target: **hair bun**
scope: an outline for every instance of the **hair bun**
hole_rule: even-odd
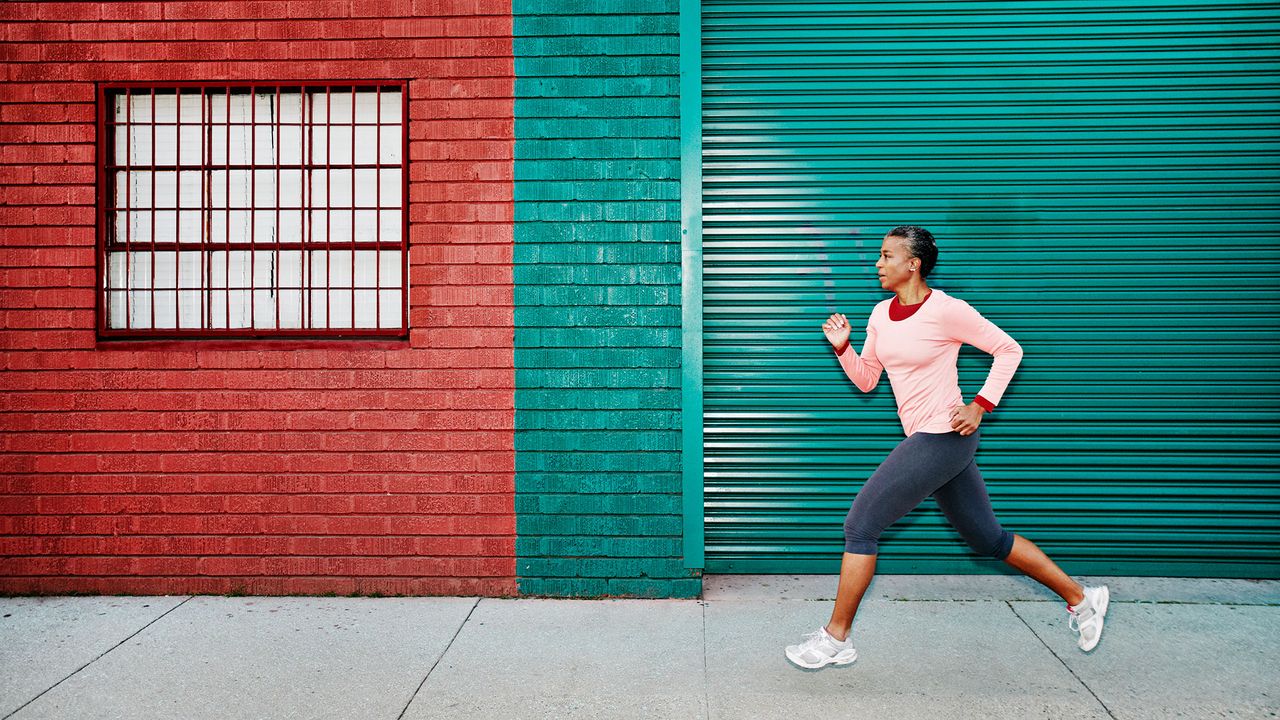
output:
[[[936,265],[938,252],[934,236],[931,232],[921,226],[908,225],[895,227],[886,234],[887,237],[898,237],[906,240],[908,248],[912,255],[921,260],[920,276],[925,278]]]

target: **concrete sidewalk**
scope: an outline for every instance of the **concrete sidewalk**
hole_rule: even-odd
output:
[[[873,582],[854,627],[859,660],[846,667],[803,672],[785,661],[783,648],[826,622],[836,578],[824,576],[707,577],[703,600],[559,600],[537,599],[249,597],[194,596],[0,598],[0,718],[379,718],[1017,718],[1271,718],[1280,714],[1280,581],[1078,578],[1111,586],[1112,599],[1102,643],[1092,654],[1080,652],[1066,624],[1065,604],[1029,579],[1003,576],[881,576]]]

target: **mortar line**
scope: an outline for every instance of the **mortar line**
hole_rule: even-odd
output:
[[[1015,615],[1032,633],[1042,644],[1095,699],[1103,708],[1111,719],[1116,720],[1116,717],[1106,705],[1096,694],[1048,644],[1044,640],[1017,611],[1013,606],[1011,602],[1006,600],[1005,603]]]
[[[413,693],[406,704],[397,717],[397,720],[401,720],[408,709],[427,680],[451,647],[463,628],[469,620],[482,598],[477,597],[464,620],[460,624],[444,650],[439,655]]]
[[[24,703],[2,718],[0,720],[7,720],[38,699],[115,649],[119,647],[193,598],[195,596],[189,596],[175,605],[111,647],[95,657],[31,699]]]

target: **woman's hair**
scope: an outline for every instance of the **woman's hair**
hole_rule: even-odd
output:
[[[933,236],[926,228],[908,225],[895,227],[887,233],[887,236],[897,237],[905,239],[909,252],[922,261],[920,271],[921,277],[927,277],[937,263],[938,250]]]

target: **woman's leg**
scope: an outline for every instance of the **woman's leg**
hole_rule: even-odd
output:
[[[934,496],[949,521],[976,552],[1002,560],[1051,589],[1070,604],[1075,606],[1084,600],[1083,588],[1068,576],[1032,542],[1024,537],[1005,531],[995,517],[984,481],[975,462],[971,464],[935,492]]]
[[[868,479],[854,500],[844,523],[845,546],[836,601],[826,631],[838,640],[847,638],[860,602],[873,577],[878,553],[878,538],[884,530],[905,515],[972,460],[978,439],[977,435],[915,433],[899,443]]]
[[[1005,562],[1031,577],[1055,592],[1072,606],[1080,604],[1084,600],[1083,587],[1071,578],[1031,541],[1022,536],[1015,534],[1013,547]]]
[[[830,620],[826,627],[828,633],[838,640],[846,640],[861,600],[873,577],[876,563],[877,555],[865,555],[845,552],[843,556],[837,596]]]

